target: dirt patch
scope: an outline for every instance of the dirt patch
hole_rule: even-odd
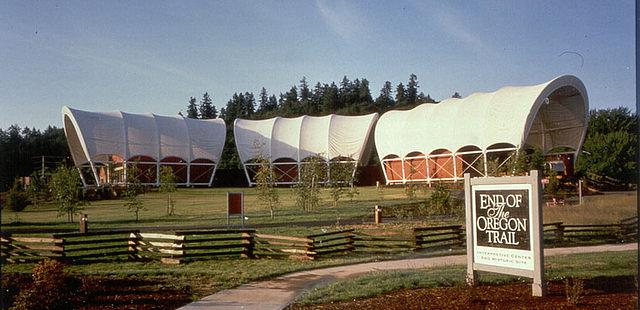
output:
[[[540,298],[531,296],[531,285],[524,283],[513,283],[501,285],[484,285],[471,289],[460,287],[448,287],[417,289],[408,289],[365,299],[325,304],[305,306],[297,305],[290,306],[287,310],[310,310],[369,309],[480,309],[634,309],[637,304],[637,295],[634,277],[604,277],[584,280],[584,290],[577,305],[570,305],[567,301],[564,281],[553,281],[549,283],[547,296]]]
[[[190,287],[177,287],[172,284],[163,281],[132,278],[88,277],[68,277],[66,282],[72,297],[64,302],[70,309],[175,309],[190,302],[192,294]],[[30,275],[20,274],[2,274],[2,296],[1,309],[7,309],[12,305],[20,291],[27,289],[33,282]]]

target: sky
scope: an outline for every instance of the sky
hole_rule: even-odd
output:
[[[506,86],[539,84],[565,74],[575,75],[585,83],[591,110],[623,106],[635,111],[635,9],[633,1],[422,1],[283,1],[22,1],[0,0],[0,129],[15,124],[43,129],[50,125],[61,127],[61,109],[64,105],[90,111],[119,111],[173,115],[185,110],[190,97],[202,98],[204,92],[210,92],[219,111],[235,92],[252,92],[257,95],[263,86],[271,94],[285,93],[305,76],[309,84],[338,82],[346,75],[350,80],[367,78],[374,99],[385,81],[406,83],[410,74],[417,74],[419,90],[439,101],[459,92],[463,97],[475,92],[490,92]]]

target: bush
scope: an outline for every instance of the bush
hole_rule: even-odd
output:
[[[430,206],[435,209],[438,214],[448,214],[451,208],[452,200],[451,194],[448,189],[447,190],[443,184],[437,183],[433,192],[430,197]]]
[[[584,294],[584,282],[582,279],[564,278],[565,292],[568,306],[574,306],[578,305]]]
[[[560,189],[560,182],[557,178],[558,174],[557,172],[553,170],[549,170],[547,174],[548,183],[545,187],[545,193],[553,197],[557,195],[557,194]]]
[[[26,193],[19,190],[13,189],[8,192],[6,204],[11,211],[18,212],[23,211],[29,203],[29,201]]]
[[[33,284],[28,288],[20,292],[15,301],[15,305],[11,309],[61,309],[74,308],[70,304],[70,288],[68,284],[67,277],[63,264],[54,260],[44,260],[33,267]]]
[[[2,290],[0,294],[0,309],[8,309],[14,303],[15,299],[20,292],[22,290],[26,288],[30,285],[31,281],[30,277],[26,274],[14,273],[3,273],[1,279],[1,286]]]

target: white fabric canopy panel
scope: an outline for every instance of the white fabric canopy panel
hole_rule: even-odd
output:
[[[370,138],[374,125],[378,118],[378,113],[359,116],[350,116],[330,115],[321,117],[303,116],[296,118],[284,118],[278,117],[265,120],[254,120],[236,119],[234,126],[234,135],[239,156],[244,166],[249,185],[254,185],[252,178],[251,167],[257,165],[253,162],[260,157],[268,161],[273,167],[280,168],[282,173],[288,179],[277,181],[281,184],[292,184],[297,182],[296,177],[301,164],[307,158],[313,156],[320,156],[328,163],[332,160],[352,161],[356,166],[363,159],[368,143],[372,142]]]
[[[585,86],[577,77],[567,75],[558,77],[548,82],[533,86],[505,87],[491,93],[475,93],[462,99],[450,98],[436,104],[423,104],[413,109],[405,111],[390,111],[381,116],[376,126],[375,141],[378,154],[383,161],[385,176],[387,183],[413,182],[407,171],[407,158],[415,160],[417,156],[426,162],[434,158],[449,156],[451,160],[450,168],[458,171],[449,171],[450,179],[456,181],[462,178],[461,161],[471,161],[474,154],[485,154],[501,150],[523,149],[527,148],[540,149],[545,154],[561,147],[569,148],[577,155],[582,145],[586,132],[588,120],[588,99]],[[423,171],[421,181],[427,181],[441,179],[430,175],[433,171]],[[432,167],[447,169],[433,164]],[[430,169],[427,163],[425,170]]]
[[[211,185],[217,164],[220,160],[226,137],[226,126],[222,119],[205,120],[189,119],[179,116],[162,116],[151,114],[136,114],[121,112],[90,112],[75,109],[65,106],[62,110],[64,129],[75,165],[81,170],[81,175],[85,186],[100,186],[127,183],[126,167],[131,166],[144,170],[145,175],[142,183],[149,185],[159,185],[160,162],[173,166],[180,165],[185,169],[179,170],[172,168],[177,177],[179,185]]]

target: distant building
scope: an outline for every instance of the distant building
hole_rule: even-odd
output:
[[[366,162],[370,155],[373,148],[372,131],[379,114],[374,113],[369,115],[355,116],[328,115],[320,117],[308,116],[303,116],[295,118],[283,118],[279,117],[263,120],[253,120],[237,119],[234,124],[234,135],[239,156],[244,168],[247,179],[250,185],[255,185],[254,175],[261,164],[256,162],[257,158],[262,158],[268,162],[275,175],[275,184],[296,184],[300,178],[301,167],[306,164],[310,157],[314,157],[326,165],[326,174],[318,182],[323,183],[331,179],[331,173],[332,163],[351,164],[354,174],[358,165]]]
[[[197,185],[211,186],[216,168],[220,160],[226,137],[226,129],[224,121],[220,119],[203,120],[185,118],[181,116],[163,116],[152,114],[134,114],[122,112],[89,112],[70,108],[65,106],[62,110],[63,123],[66,137],[75,165],[79,170],[85,187],[126,184],[128,178],[127,171],[136,171],[137,177],[144,185],[159,186],[159,172],[161,167],[166,166],[171,168],[176,177],[178,185],[186,186]],[[138,169],[128,169],[134,167]]]
[[[574,76],[561,76],[543,84],[523,87],[505,87],[490,93],[475,93],[461,99],[451,98],[436,104],[427,103],[406,111],[390,111],[382,115],[378,121],[375,132],[375,144],[382,164],[386,182],[390,184],[401,184],[411,182],[454,181],[463,180],[464,173],[469,173],[473,176],[486,176],[494,174],[494,170],[504,165],[520,150],[539,149],[546,158],[555,154],[563,154],[562,162],[572,167],[566,171],[573,172],[573,162],[580,150],[587,130],[589,106],[586,89],[582,82]]]

